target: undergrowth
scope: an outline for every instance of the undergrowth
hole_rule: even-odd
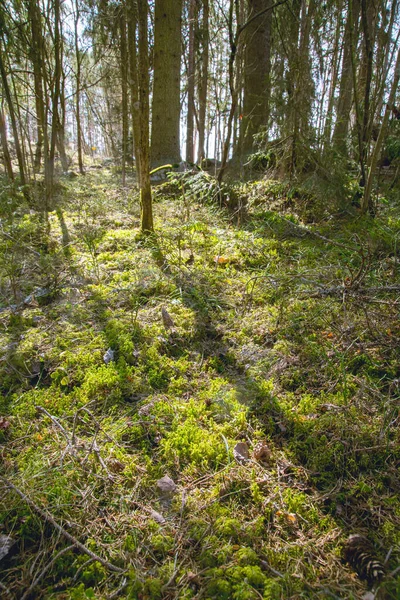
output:
[[[1,194],[0,345],[1,536],[9,535],[16,543],[0,563],[2,591],[12,597],[83,599],[88,598],[206,598],[211,599],[362,598],[368,587],[342,559],[342,546],[349,534],[362,533],[372,541],[388,572],[375,597],[399,598],[400,582],[397,568],[400,554],[399,399],[399,213],[383,201],[378,219],[338,219],[281,183],[269,181],[228,186],[224,198],[236,196],[235,204],[209,202],[214,183],[205,173],[190,183],[182,176],[158,189],[155,236],[146,241],[140,236],[137,192],[119,188],[115,175],[105,170],[66,182],[56,212],[51,213],[49,230],[11,189]],[[105,563],[93,559],[55,527],[48,516]],[[177,487],[164,493],[158,483],[167,474]],[[246,205],[246,218],[237,225],[237,197]],[[247,444],[249,458],[238,456],[237,443]],[[173,323],[162,317],[164,307]]]

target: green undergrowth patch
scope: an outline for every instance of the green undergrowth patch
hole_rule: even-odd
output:
[[[383,204],[375,221],[317,211],[310,196],[305,199],[279,182],[238,183],[232,186],[248,212],[240,226],[227,208],[205,197],[209,175],[197,176],[195,193],[190,193],[188,177],[158,187],[155,208],[156,235],[140,237],[137,189],[121,188],[114,173],[106,169],[64,182],[47,228],[15,189],[3,191],[0,274],[0,490],[0,535],[10,535],[16,544],[0,564],[2,584],[17,598],[30,589],[31,597],[75,599],[121,597],[136,599],[200,598],[211,599],[362,598],[369,586],[342,559],[342,546],[350,533],[366,534],[382,561],[387,556],[386,575],[376,597],[397,599],[400,585],[396,570],[400,553],[399,331],[398,316],[399,263],[398,258],[399,213],[394,204]],[[91,551],[86,555],[74,539]],[[59,523],[72,538],[57,529]]]

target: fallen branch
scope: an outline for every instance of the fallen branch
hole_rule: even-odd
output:
[[[125,573],[126,571],[109,562],[93,552],[68,532],[58,523],[56,521],[52,515],[42,509],[23,492],[11,482],[7,479],[1,476],[0,475],[0,480],[9,488],[16,492],[22,499],[28,505],[39,515],[50,524],[75,546],[95,561],[99,562],[101,564],[106,568],[111,571],[119,573]]]
[[[71,544],[71,545],[64,548],[58,552],[50,562],[45,565],[45,566],[26,591],[21,597],[20,600],[26,600],[44,576],[55,563],[58,559],[61,556],[74,548],[75,548],[75,544]]]
[[[385,293],[400,293],[400,285],[388,285],[390,286],[370,287],[361,287],[355,286],[354,288],[350,287],[343,286],[339,286],[328,288],[321,288],[317,291],[308,296],[312,298],[314,297],[338,295],[340,296],[347,295],[365,295]]]

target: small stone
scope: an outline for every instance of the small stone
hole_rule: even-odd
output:
[[[170,498],[177,492],[177,487],[174,481],[167,475],[166,475],[157,481],[157,486],[160,496],[164,498]]]
[[[105,364],[108,364],[114,360],[115,353],[114,352],[110,347],[103,356],[103,359]]]
[[[247,443],[243,442],[238,442],[235,446],[233,450],[233,454],[235,459],[240,463],[248,462],[249,458],[249,449]]]
[[[0,535],[0,561],[7,556],[14,545],[16,544],[16,540],[15,540],[9,536],[1,534]]]
[[[152,509],[150,515],[153,520],[160,524],[165,524],[166,520],[163,516],[163,515]]]

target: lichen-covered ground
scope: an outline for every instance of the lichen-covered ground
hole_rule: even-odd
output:
[[[140,236],[137,191],[119,186],[118,177],[105,168],[59,185],[57,210],[50,214],[50,231],[11,189],[1,189],[0,321],[0,536],[10,536],[16,544],[0,562],[1,595],[5,598],[84,599],[88,598],[195,599],[400,598],[400,443],[400,324],[399,213],[382,203],[376,220],[319,213],[318,223],[304,225],[314,217],[299,197],[285,198],[285,188],[270,181],[244,185],[238,191],[250,201],[245,219],[206,201],[206,192],[191,196],[190,187],[168,184],[155,189],[156,236],[147,239]],[[386,569],[385,580],[367,596],[368,585],[342,557],[344,541],[353,533],[366,535]]]

